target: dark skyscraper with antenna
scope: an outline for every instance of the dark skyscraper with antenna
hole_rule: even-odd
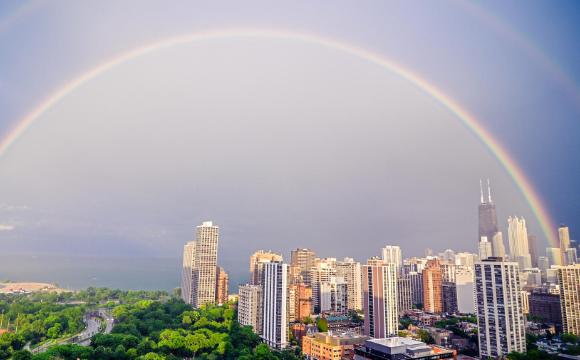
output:
[[[493,202],[491,197],[490,182],[488,178],[487,183],[487,196],[484,198],[484,191],[482,182],[480,179],[480,193],[479,216],[479,236],[478,241],[481,242],[485,236],[488,242],[492,243],[494,237],[499,231],[495,204]],[[492,252],[495,254],[498,250],[492,248]]]

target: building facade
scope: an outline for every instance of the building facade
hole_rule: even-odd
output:
[[[287,281],[288,269],[288,265],[281,262],[272,262],[264,264],[263,289],[263,299],[262,332],[261,336],[264,342],[269,346],[276,349],[285,349],[288,345],[288,330],[287,307],[287,291],[288,285]]]
[[[250,283],[254,285],[259,285],[262,283],[264,264],[272,262],[279,262],[283,261],[282,255],[268,251],[260,250],[250,256],[250,262],[249,266],[250,274]]]
[[[580,336],[580,264],[575,264],[561,267],[557,269],[558,275],[558,280],[560,288],[560,295],[562,319],[562,324],[563,332]]]
[[[336,263],[336,275],[343,278],[347,285],[347,298],[348,310],[358,311],[362,310],[362,298],[361,267],[360,263],[351,258],[345,258],[344,260]]]
[[[189,304],[197,308],[209,303],[214,303],[216,300],[216,286],[217,253],[219,234],[219,228],[210,221],[206,221],[196,228],[196,241],[187,243],[184,247],[182,282],[182,298]]]
[[[229,276],[227,272],[221,267],[217,267],[216,272],[216,303],[222,305],[220,304],[224,304],[228,301],[228,297],[229,287],[228,289],[229,281]]]
[[[299,271],[302,277],[301,281],[307,284],[311,283],[310,282],[310,269],[314,266],[315,258],[316,258],[315,253],[313,250],[305,248],[298,248],[291,251],[291,266],[299,269]]]
[[[243,326],[251,326],[253,330],[256,334],[261,334],[262,322],[262,289],[260,285],[255,285],[248,284],[239,286],[238,305],[238,322]]]
[[[396,265],[393,263],[376,263],[372,265],[365,265],[362,267],[364,322],[364,332],[366,336],[381,338],[396,335],[398,331],[397,276]]]
[[[524,313],[522,307],[521,290],[519,276],[519,265],[514,262],[506,262],[499,258],[489,258],[475,264],[475,284],[476,310],[478,325],[478,333],[480,357],[484,358],[489,357],[497,358],[505,356],[511,352],[526,352]]]
[[[443,276],[440,263],[438,259],[433,259],[428,262],[426,267],[423,271],[423,305],[424,311],[432,313],[439,313],[443,312],[443,296],[442,292]]]

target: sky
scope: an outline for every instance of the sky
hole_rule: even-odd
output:
[[[386,244],[401,244],[405,256],[422,255],[425,248],[476,252],[479,178],[490,178],[503,232],[509,215],[524,216],[544,248],[548,244],[521,192],[489,149],[446,108],[399,75],[348,53],[295,39],[231,37],[193,42],[155,51],[116,66],[80,86],[49,109],[0,157],[0,247],[5,254],[112,257],[180,257],[183,244],[192,239],[196,224],[211,219],[221,227],[220,261],[230,272],[245,273],[250,253],[261,248],[282,252],[288,260],[290,248],[311,247],[321,256],[368,258]],[[443,2],[341,1],[244,2],[154,1],[3,1],[0,7],[0,140],[54,91],[86,71],[129,50],[178,35],[240,28],[295,32],[325,37],[366,49],[399,64],[438,87],[477,118],[518,163],[542,199],[554,222],[568,224],[574,239],[580,226],[580,88],[579,5],[573,1],[506,1],[472,2],[456,0]]]

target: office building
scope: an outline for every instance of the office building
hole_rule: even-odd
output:
[[[263,271],[263,299],[262,332],[261,336],[264,342],[269,346],[276,349],[285,349],[288,345],[287,291],[288,286],[287,279],[288,269],[288,265],[281,262],[270,262],[264,264]]]
[[[559,267],[557,270],[559,287],[560,287],[560,295],[562,319],[562,324],[563,332],[580,336],[580,264],[576,264]]]
[[[217,253],[219,233],[219,228],[210,221],[206,221],[196,228],[196,240],[185,245],[183,258],[184,260],[182,280],[182,298],[188,303],[197,308],[208,303],[214,303],[216,299],[216,286]]]
[[[493,257],[492,243],[490,241],[489,242],[487,237],[483,236],[482,238],[481,236],[478,246],[478,250],[479,258],[482,259],[486,259],[490,257]]]
[[[563,265],[562,258],[562,256],[560,248],[550,247],[546,249],[546,257],[548,258],[550,267],[551,266],[559,266]]]
[[[491,241],[492,249],[493,256],[498,257],[502,257],[503,259],[506,255],[502,232],[498,232],[492,237]]]
[[[299,268],[303,283],[310,284],[310,270],[313,266],[316,258],[315,253],[313,250],[305,248],[298,248],[291,251],[291,266]]]
[[[478,242],[480,243],[478,247],[480,252],[480,258],[485,258],[481,256],[483,255],[486,257],[493,256],[494,250],[492,246],[492,240],[498,231],[498,225],[496,209],[495,205],[492,200],[489,178],[487,181],[487,196],[484,196],[483,184],[480,179],[480,203],[478,208],[479,222]],[[486,242],[482,246],[481,242]]]
[[[369,260],[370,264],[362,266],[363,297],[364,319],[364,334],[371,337],[386,337],[396,335],[398,331],[397,286],[397,276],[396,265],[393,263],[382,263]]]
[[[476,312],[478,324],[478,333],[480,357],[484,358],[489,357],[496,358],[505,356],[511,352],[526,352],[524,313],[522,307],[521,289],[519,278],[519,265],[514,262],[506,262],[499,258],[489,258],[475,264],[475,282]]]
[[[562,324],[562,318],[560,296],[555,294],[551,294],[547,292],[541,292],[533,291],[529,297],[529,314],[533,316],[541,319],[546,322],[554,324],[558,326]]]
[[[433,259],[428,262],[426,267],[423,271],[423,307],[424,311],[432,313],[439,313],[443,312],[442,284],[443,280],[442,276],[441,265],[438,259]]]
[[[521,270],[532,267],[531,264],[531,256],[529,250],[527,229],[525,219],[516,217],[508,217],[508,234],[510,253],[510,258],[518,263]]]
[[[539,259],[538,246],[537,237],[534,235],[529,234],[531,235],[528,235],[528,241],[529,251],[531,258],[531,263],[532,267],[537,268],[538,266],[538,257]]]
[[[263,276],[263,271],[265,264],[272,262],[282,262],[283,260],[282,255],[268,251],[260,250],[251,255],[250,260],[249,268],[250,272],[250,284],[257,285],[261,285]]]
[[[216,272],[216,304],[225,304],[228,300],[228,287],[229,277],[226,271],[221,267],[217,267]]]
[[[568,265],[566,257],[566,250],[571,247],[570,246],[570,239],[569,228],[565,225],[560,225],[558,229],[559,241],[559,245],[561,257],[561,264],[564,265]]]
[[[261,334],[262,322],[262,286],[247,284],[239,286],[238,301],[238,322],[243,326],[251,326],[253,330],[256,334]]]

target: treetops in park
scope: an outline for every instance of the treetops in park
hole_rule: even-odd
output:
[[[77,300],[83,298],[87,303],[98,304],[107,304],[116,320],[112,333],[95,335],[90,346],[67,345],[55,346],[44,353],[33,356],[28,351],[21,351],[26,341],[13,341],[12,337],[22,335],[8,334],[0,335],[0,346],[3,351],[0,355],[0,360],[14,356],[19,359],[33,358],[38,359],[179,359],[190,357],[201,359],[298,359],[297,355],[290,351],[282,352],[271,351],[248,327],[242,327],[235,321],[236,315],[234,310],[227,306],[208,306],[202,309],[195,310],[178,299],[170,298],[166,293],[136,292],[122,292],[100,289],[90,289],[67,298]],[[71,310],[80,311],[81,317],[88,304],[80,305],[59,305]],[[42,306],[55,306],[63,298],[52,299]],[[25,301],[34,302],[33,298]]]

